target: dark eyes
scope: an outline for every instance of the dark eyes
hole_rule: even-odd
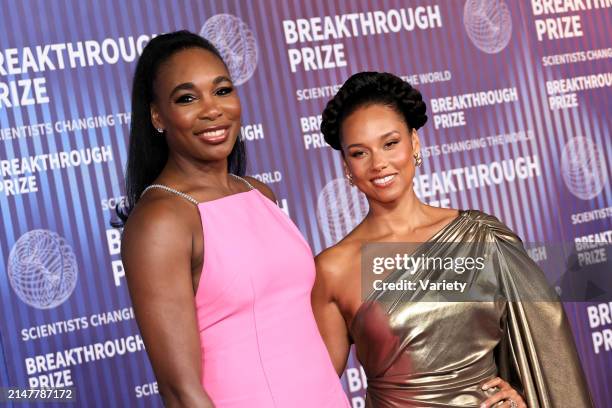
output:
[[[227,95],[233,92],[234,88],[232,87],[221,87],[223,88],[219,88],[215,93],[217,95],[222,96]]]
[[[386,142],[383,146],[384,149],[389,149],[393,147],[395,145],[399,143],[399,140],[391,140],[393,141]],[[356,158],[362,157],[365,153],[364,151],[354,151],[350,153],[350,156]]]
[[[398,143],[398,142],[399,141],[396,140],[392,141],[385,143],[384,147],[387,148],[389,148],[394,145]]]
[[[189,94],[185,94],[178,97],[175,102],[178,103],[187,103],[191,102],[196,99],[195,98],[194,96]]]
[[[197,99],[195,95],[189,94],[183,94],[178,97],[175,101],[175,103],[182,104],[186,104],[192,102]],[[225,96],[230,94],[234,91],[234,87],[221,87],[214,92],[215,95],[220,96]]]

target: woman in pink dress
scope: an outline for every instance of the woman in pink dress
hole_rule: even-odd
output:
[[[312,252],[294,225],[276,205],[274,195],[270,189],[253,178],[243,177],[245,166],[244,146],[238,139],[241,123],[241,105],[226,66],[217,50],[207,41],[192,33],[181,31],[156,37],[144,49],[135,72],[132,99],[132,119],[126,182],[128,203],[122,246],[122,257],[136,316],[166,407],[347,407],[348,403],[314,320],[310,300],[315,274]]]

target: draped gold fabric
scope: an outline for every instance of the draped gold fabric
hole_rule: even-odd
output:
[[[357,356],[368,376],[367,407],[384,408],[407,407],[476,407],[494,391],[481,391],[483,381],[499,375],[522,393],[529,408],[568,407],[591,407],[592,403],[567,319],[562,306],[551,293],[543,273],[526,253],[518,237],[495,218],[478,211],[465,211],[428,241],[426,252],[447,257],[465,257],[480,249],[478,243],[487,243],[492,249],[487,257],[488,266],[494,269],[494,274],[460,275],[477,292],[478,300],[471,301],[417,301],[405,292],[394,290],[373,291],[365,300],[351,323],[350,332],[355,344]],[[406,271],[397,270],[385,278],[385,282],[398,282],[406,277]],[[427,279],[450,280],[452,276],[439,273]],[[477,245],[441,245],[450,242],[471,242]],[[411,278],[419,278],[428,271],[417,271]]]

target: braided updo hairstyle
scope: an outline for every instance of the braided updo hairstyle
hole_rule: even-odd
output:
[[[322,114],[321,130],[327,143],[336,150],[341,150],[341,137],[340,133],[342,121],[358,108],[374,104],[382,104],[393,109],[403,117],[410,130],[417,130],[427,122],[426,105],[419,91],[400,78],[390,73],[368,72],[361,72],[351,76],[342,86],[337,93],[327,104]]]

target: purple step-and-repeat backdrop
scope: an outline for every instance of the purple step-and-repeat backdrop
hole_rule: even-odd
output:
[[[0,8],[0,241],[0,387],[75,386],[78,406],[161,406],[153,374],[133,316],[119,253],[120,231],[110,226],[115,206],[121,204],[130,111],[130,88],[135,62],[145,43],[157,34],[183,28],[203,34],[221,49],[236,81],[243,104],[242,136],[251,159],[248,173],[269,184],[279,198],[279,205],[295,222],[317,253],[341,238],[366,214],[368,202],[344,181],[339,154],[325,144],[319,130],[322,107],[349,75],[362,70],[390,71],[401,76],[420,89],[428,103],[430,120],[420,133],[425,159],[415,178],[416,193],[426,202],[441,206],[480,209],[500,217],[527,241],[558,245],[563,251],[562,262],[552,262],[545,246],[533,247],[531,253],[561,292],[568,282],[586,287],[586,302],[565,303],[596,406],[607,407],[612,398],[609,378],[612,371],[612,303],[604,283],[609,283],[612,204],[610,117],[612,74],[612,1],[415,0],[351,1],[237,1],[81,1],[5,0]],[[365,376],[352,355],[342,381],[354,408],[364,407]],[[591,272],[601,280],[584,281]]]

